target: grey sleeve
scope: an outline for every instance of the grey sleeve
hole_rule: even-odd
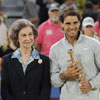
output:
[[[37,17],[38,19],[38,10],[35,2],[34,1],[31,1],[27,2],[28,12],[29,10],[29,12],[32,17]]]
[[[94,49],[95,63],[98,70],[99,68],[98,72],[94,78],[90,80],[91,86],[92,84],[92,89],[100,88],[100,43],[98,42],[94,48]]]

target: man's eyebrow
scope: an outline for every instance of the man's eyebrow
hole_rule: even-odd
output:
[[[70,22],[65,22],[65,24],[70,24]]]
[[[78,23],[78,21],[76,21],[73,23]]]

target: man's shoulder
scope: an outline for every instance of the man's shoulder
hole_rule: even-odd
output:
[[[83,36],[86,44],[89,44],[94,47],[94,46],[99,45],[100,45],[100,42],[96,39],[91,37],[85,36]]]
[[[55,49],[60,48],[61,48],[62,45],[65,38],[62,38],[62,39],[58,41],[50,47],[52,48],[50,49],[57,48]]]
[[[39,25],[38,28],[41,28],[45,26],[49,25],[48,20],[47,19],[46,21]]]

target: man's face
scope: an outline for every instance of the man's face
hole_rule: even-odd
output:
[[[49,17],[52,22],[58,22],[59,20],[59,11],[57,10],[51,10],[53,11],[49,11]]]
[[[94,27],[90,25],[85,26],[87,27],[82,27],[83,33],[88,36],[91,37],[93,37],[94,33]]]
[[[97,12],[98,12],[99,6],[99,4],[94,5],[96,4],[93,5],[93,10]]]
[[[66,35],[66,36],[71,38],[72,37],[76,37],[78,34],[80,23],[80,21],[79,21],[77,16],[68,16],[64,18],[64,22],[62,24],[61,22],[61,27],[62,27]]]

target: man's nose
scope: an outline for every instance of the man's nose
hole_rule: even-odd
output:
[[[72,23],[72,25],[70,25],[70,28],[73,29],[75,27]]]

